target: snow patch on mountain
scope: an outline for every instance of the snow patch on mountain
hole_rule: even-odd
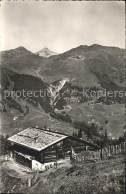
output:
[[[58,55],[59,54],[47,48],[45,48],[41,50],[36,53],[37,55],[47,58],[54,55]]]

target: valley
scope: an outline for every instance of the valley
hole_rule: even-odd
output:
[[[105,121],[108,120],[107,130],[109,135],[113,138],[118,138],[123,135],[124,121],[124,98],[116,97],[117,98],[102,97],[98,98],[94,97],[89,97],[83,96],[83,90],[96,91],[105,90],[109,91],[111,89],[112,91],[119,90],[125,91],[124,82],[124,59],[125,61],[124,49],[113,47],[107,47],[99,45],[84,46],[83,45],[72,49],[64,53],[55,55],[51,52],[48,57],[35,54],[22,47],[8,51],[1,52],[2,59],[0,68],[2,73],[1,84],[2,85],[1,92],[2,98],[1,105],[2,126],[4,133],[9,136],[16,132],[30,126],[35,126],[51,128],[53,130],[71,134],[78,133],[79,128],[75,128],[75,122],[83,122],[85,127],[89,128],[92,122],[97,126],[97,133],[100,133],[104,135],[106,127]],[[39,91],[40,89],[45,97],[32,95],[23,97],[23,89],[27,92],[32,91]],[[20,92],[20,97],[12,97],[3,98],[4,92],[9,90],[10,91]],[[87,134],[85,134],[85,129],[83,129],[83,138],[87,138]],[[51,50],[46,49],[46,54]],[[19,119],[14,120],[15,116]],[[98,129],[102,127],[102,131]],[[8,121],[6,125],[6,120]]]

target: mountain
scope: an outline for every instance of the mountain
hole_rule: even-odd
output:
[[[76,85],[80,87],[87,87],[87,86],[91,87],[93,86],[107,88],[111,89],[111,88],[115,89],[118,88],[125,87],[124,77],[125,77],[124,69],[125,59],[126,58],[125,54],[125,50],[115,47],[110,47],[98,45],[94,44],[96,45],[86,46],[82,45],[78,47],[72,49],[64,53],[56,55],[49,57],[43,57],[32,53],[24,48],[20,47],[19,48],[8,51],[1,52],[2,59],[1,63],[8,68],[19,73],[29,74],[34,76],[39,77],[44,81],[50,83],[54,82],[58,80],[69,79],[70,84]]]
[[[5,51],[3,51],[0,53],[1,59],[1,66],[9,69],[18,73],[33,75],[38,77],[39,75],[39,70],[43,63],[44,58],[37,55],[27,50],[26,48],[22,47],[18,47],[18,48]]]
[[[54,55],[58,55],[58,53],[54,52],[51,50],[47,48],[43,48],[43,49],[37,52],[36,54],[43,57],[47,58]]]
[[[73,120],[71,126],[72,128],[75,122],[80,122],[80,125],[84,123],[88,124],[91,120],[95,119],[95,122],[105,127],[105,119],[109,120],[109,127],[108,132],[111,132],[113,136],[119,137],[123,132],[124,118],[124,111],[125,107],[120,104],[112,104],[108,105],[102,102],[98,103],[90,104],[90,98],[88,102],[84,101],[80,102],[68,101],[64,101],[65,97],[69,97],[75,100],[81,97],[81,93],[79,90],[80,88],[76,86],[73,86],[70,84],[68,79],[58,80],[50,84],[46,83],[39,78],[32,75],[22,74],[17,73],[4,67],[1,67],[1,72],[2,98],[3,110],[4,106],[8,115],[14,111],[19,111],[23,115],[26,120],[23,121],[25,126],[28,123],[27,118],[25,115],[29,114],[28,111],[28,107],[32,106],[32,111],[36,110],[36,114],[31,115],[35,121],[33,122],[37,126],[41,119],[40,116],[40,112],[44,117],[47,116],[46,120],[45,125],[49,126],[49,123],[53,121],[52,127],[57,131],[56,123],[59,123],[59,125],[64,121],[63,123],[71,119]],[[9,94],[5,91],[12,91],[17,95],[7,96],[2,95],[4,94]],[[74,91],[76,88],[76,94],[69,95],[69,90]],[[67,125],[66,128],[58,129],[60,130],[67,131],[67,129],[69,133],[69,129]],[[40,97],[38,91],[41,91],[45,92],[41,94],[46,97]],[[31,95],[31,91],[36,92],[35,95]],[[61,122],[54,121],[54,119],[57,119]],[[26,91],[28,95],[26,97]],[[46,95],[46,91],[48,94],[50,95]],[[24,106],[25,103],[28,106]],[[37,121],[36,119],[36,115],[37,113]],[[31,120],[29,124],[31,126]],[[23,96],[23,91],[25,92]],[[42,110],[44,111],[39,111]],[[41,124],[42,126],[42,121]]]
[[[64,53],[47,57],[43,57],[30,52],[21,47],[8,51],[1,52],[2,57],[1,66],[2,70],[1,77],[2,75],[1,83],[3,90],[10,89],[16,91],[21,91],[24,89],[27,91],[35,91],[41,89],[49,93],[49,98],[45,99],[36,97],[25,98],[24,100],[33,105],[38,111],[39,107],[43,108],[45,112],[54,114],[49,119],[55,118],[67,122],[72,120],[73,123],[77,121],[88,123],[92,119],[102,124],[105,129],[105,120],[110,120],[109,122],[110,132],[120,135],[122,134],[124,116],[122,108],[121,106],[121,111],[118,107],[119,103],[124,103],[123,98],[115,98],[117,99],[103,97],[99,99],[83,97],[83,89],[97,90],[102,89],[113,91],[125,90],[125,75],[124,71],[125,65],[125,50],[115,47],[111,47],[96,45],[86,46],[82,45],[72,49]],[[18,108],[21,113],[23,108],[18,99],[9,99],[5,100],[4,104],[8,104],[8,107],[15,106],[13,107]],[[94,105],[90,105],[92,100]],[[119,128],[119,133],[116,132]],[[68,97],[70,100],[66,101]]]
[[[5,51],[3,51],[0,53],[2,62],[3,63],[11,62],[9,61],[12,60],[21,56],[24,56],[34,54],[26,49],[27,48],[22,47],[18,47],[18,48]]]
[[[84,87],[86,86],[109,87],[109,86],[115,88],[114,87],[118,86],[120,87],[124,87],[124,73],[125,55],[125,51],[126,50],[115,47],[110,47],[98,45],[85,46],[81,45],[81,46],[72,49],[62,54],[61,54],[47,58],[44,62],[43,68],[41,69],[40,74],[46,82],[53,82],[60,79],[68,78],[72,84]]]
[[[14,106],[15,108],[20,110],[19,108],[20,102],[20,98],[21,98],[37,107],[37,106],[41,106],[45,111],[46,112],[50,112],[52,111],[52,107],[50,105],[50,99],[46,94],[46,93],[48,90],[49,84],[46,83],[41,80],[41,79],[31,75],[21,74],[15,72],[6,68],[2,67],[1,70],[1,78],[2,92],[3,100],[4,104],[8,104],[8,106]],[[12,95],[11,91],[15,92]],[[9,93],[7,92],[5,91],[9,91]],[[46,95],[45,97],[43,96]],[[29,94],[30,92],[30,96]]]

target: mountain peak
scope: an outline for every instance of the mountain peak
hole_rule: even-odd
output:
[[[17,47],[17,48],[4,51],[1,51],[1,56],[2,60],[4,63],[11,60],[15,58],[17,58],[21,56],[29,55],[34,54],[25,48],[21,46],[19,47]]]
[[[96,44],[92,44],[91,47],[102,47],[102,45]]]
[[[25,47],[21,46],[18,47],[14,49],[21,50],[27,50]]]
[[[12,52],[23,51],[30,53],[29,54],[33,52],[31,52],[24,47],[22,46],[21,46],[17,47],[17,48],[4,51],[1,51],[1,53],[7,52],[11,52],[14,53]]]
[[[41,50],[51,50],[49,48],[45,47]]]
[[[42,49],[36,53],[37,55],[47,58],[54,55],[58,55],[59,54],[55,52],[46,47]]]

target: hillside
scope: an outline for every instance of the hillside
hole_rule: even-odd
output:
[[[122,135],[123,133],[123,129],[125,121],[125,116],[124,111],[125,113],[125,109],[124,105],[119,104],[115,104],[107,105],[100,103],[101,104],[87,105],[84,103],[81,104],[73,104],[71,109],[67,112],[68,116],[69,114],[73,120],[82,121],[80,122],[85,121],[87,124],[94,120],[97,123],[103,126],[104,126],[104,130],[100,132],[104,132],[105,127],[105,121],[107,120],[109,121],[108,126],[108,132],[112,134],[113,137],[118,137]]]
[[[45,112],[49,112],[53,109],[52,108],[49,103],[50,101],[49,97],[46,95],[44,98],[44,92],[46,93],[48,88],[48,84],[44,83],[40,78],[35,77],[31,75],[23,74],[19,74],[10,70],[5,68],[1,68],[1,72],[2,76],[1,81],[2,89],[4,98],[3,99],[4,103],[7,103],[9,107],[10,106],[14,106],[16,109],[17,105],[15,105],[20,103],[18,102],[20,99],[21,98],[26,100],[24,101],[27,101],[31,103],[35,106],[41,106],[44,108]],[[6,90],[11,91],[9,92],[14,91],[15,93],[16,94],[11,96],[6,95]],[[36,93],[33,92],[37,91],[36,92]],[[40,92],[41,90],[41,94]],[[10,105],[9,104],[10,101]],[[19,111],[19,108],[18,109]]]
[[[64,53],[47,59],[45,62],[44,69],[41,69],[40,73],[43,78],[46,82],[52,82],[61,79],[65,78],[69,78],[69,79],[72,84],[84,87],[85,86],[101,86],[106,87],[106,85],[109,85],[113,87],[113,85],[122,86],[124,87],[124,69],[125,53],[124,49],[117,48],[113,47],[106,47],[98,45],[93,45],[91,46],[80,46]]]
[[[11,62],[9,61],[12,60],[21,56],[24,56],[34,54],[23,47],[19,46],[21,47],[18,47],[18,48],[5,51],[3,51],[0,53],[1,57],[1,63],[5,63],[4,64]]]
[[[41,89],[45,91],[50,91],[51,96],[48,98],[41,98],[32,96],[28,98],[29,97],[22,97],[24,96],[11,98],[9,97],[5,98],[2,102],[4,107],[6,108],[7,112],[1,114],[2,122],[3,133],[10,135],[17,132],[18,128],[21,129],[25,129],[26,127],[35,126],[43,127],[45,126],[50,128],[50,129],[68,134],[73,135],[73,132],[78,132],[79,128],[77,129],[73,128],[73,123],[77,121],[84,122],[88,125],[88,123],[94,119],[98,124],[103,126],[103,130],[105,129],[105,121],[108,120],[109,122],[108,129],[108,133],[111,133],[113,137],[118,137],[123,134],[124,120],[124,106],[120,104],[114,104],[108,105],[101,103],[92,104],[82,103],[78,103],[74,102],[69,105],[68,104],[64,107],[62,106],[61,110],[56,109],[58,103],[54,106],[51,102],[56,102],[54,99],[56,92],[62,90],[63,85],[64,83],[59,82],[55,83],[54,82],[52,86],[45,83],[40,79],[30,75],[18,74],[9,70],[2,68],[2,81],[2,85],[4,89],[9,89],[15,91],[22,91],[23,89],[26,91],[36,91]],[[72,123],[66,123],[67,115],[71,117]],[[60,104],[64,106],[64,102],[59,100]],[[60,115],[58,117],[53,113],[55,112]],[[18,116],[18,119],[13,119]],[[104,131],[99,131],[103,133]]]
[[[47,58],[41,57],[28,51],[24,48],[20,47],[16,49],[8,51],[1,52],[2,59],[2,64],[3,66],[7,59],[7,68],[11,68],[19,73],[25,73],[34,75],[38,77],[41,77],[44,81],[49,83],[66,78],[74,85],[85,87],[86,86],[108,87],[109,88],[124,87],[124,70],[125,54],[125,50],[115,47],[110,47],[98,45],[84,46],[82,45],[78,47],[70,50],[64,53],[53,56]],[[17,58],[17,54],[21,50],[25,54],[19,54]]]
[[[15,117],[15,114],[23,115],[22,125],[25,127],[30,125],[31,123],[41,127],[43,124],[55,130],[60,130],[66,133],[72,133],[78,129],[74,129],[74,122],[83,122],[87,124],[93,119],[105,128],[105,120],[109,120],[109,127],[108,132],[112,133],[113,137],[118,137],[123,134],[124,118],[124,98],[110,98],[102,97],[98,99],[94,97],[87,97],[83,96],[83,89],[95,90],[96,91],[103,89],[112,90],[124,90],[124,67],[125,53],[124,49],[113,47],[108,47],[97,45],[92,45],[90,46],[80,46],[64,53],[46,58],[34,54],[22,47],[8,51],[0,52],[3,57],[1,68],[1,75],[2,95],[5,89],[6,90],[18,92],[27,91],[39,91],[40,89],[47,94],[45,98],[39,96],[23,97],[23,94],[18,98],[7,98],[2,100],[2,110],[7,111],[7,113],[14,112],[13,116]],[[35,122],[28,123],[25,118],[25,114],[30,117],[30,110],[28,113],[28,107],[33,106],[32,109],[37,114],[34,119],[32,114],[31,118]],[[40,122],[39,111],[43,119]],[[25,107],[22,103],[22,99],[26,103]],[[4,113],[4,118],[6,121],[6,113]],[[66,99],[69,98],[70,102]],[[92,101],[94,105],[91,105]],[[13,123],[12,125],[12,131],[13,129]]]
[[[17,193],[24,193],[28,192],[33,193],[49,193],[53,194],[54,193],[83,194],[95,194],[93,193],[100,194],[120,194],[124,193],[125,182],[124,177],[124,171],[125,165],[124,160],[124,156],[118,156],[108,160],[93,162],[89,161],[82,163],[73,164],[69,163],[69,161],[64,164],[60,164],[57,169],[51,169],[48,171],[37,173],[26,170],[20,166],[19,166],[11,161],[5,161],[0,158],[0,162],[2,166],[1,177],[2,177],[0,186],[0,190],[4,193],[10,192]],[[28,178],[32,178],[32,185],[28,188],[27,183]],[[10,184],[5,184],[8,182]]]

